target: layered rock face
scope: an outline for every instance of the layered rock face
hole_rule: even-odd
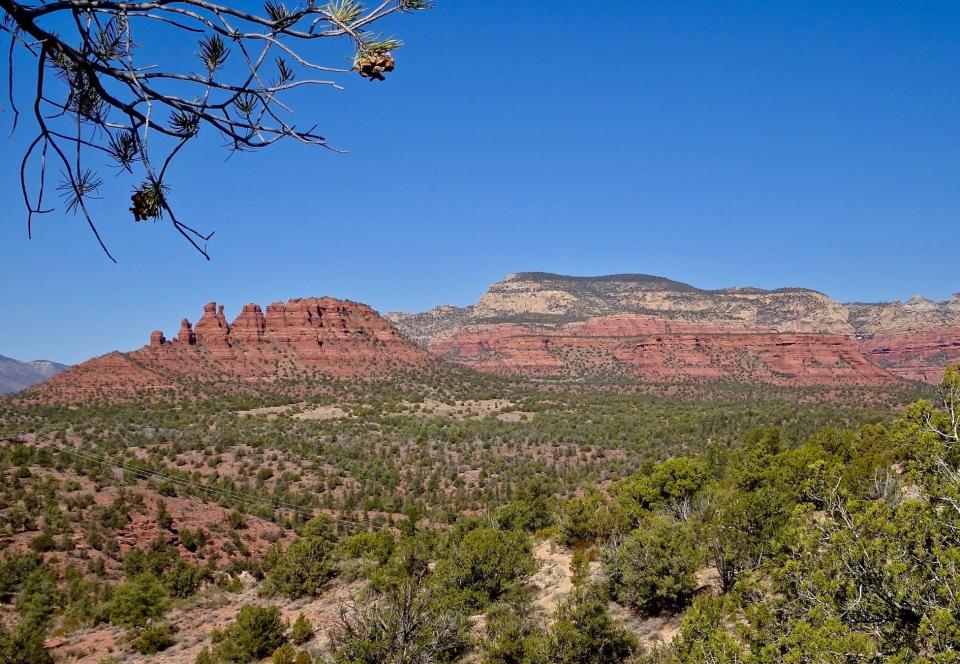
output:
[[[246,304],[232,324],[227,321],[222,304],[208,303],[195,327],[185,318],[176,337],[170,342],[160,330],[152,332],[148,345],[129,353],[111,353],[79,365],[32,390],[27,396],[41,401],[76,402],[94,399],[123,400],[159,393],[174,396],[206,384],[225,391],[238,386],[269,388],[287,381],[302,382],[315,377],[375,379],[385,377],[394,372],[422,368],[434,361],[431,356],[399,334],[392,325],[366,305],[324,297],[292,300],[268,305],[265,315],[258,304]]]
[[[928,382],[939,382],[946,364],[960,361],[960,292],[945,301],[937,302],[918,296],[907,301],[878,304],[851,303],[847,305],[855,328],[859,349],[869,361],[905,378]]]
[[[742,328],[671,322],[644,317],[610,316],[551,328],[506,324],[469,327],[430,347],[439,356],[483,371],[539,377],[568,378],[620,378],[653,382],[718,381],[772,384],[788,386],[890,385],[899,381],[891,373],[868,362],[850,339],[841,335],[761,332]]]
[[[704,290],[679,282],[648,275],[616,275],[600,277],[573,277],[544,273],[518,273],[493,285],[476,304],[466,307],[441,307],[419,314],[393,314],[389,316],[401,331],[435,354],[481,370],[549,377],[615,376],[654,381],[717,380],[795,385],[890,384],[898,378],[938,381],[948,360],[960,358],[960,294],[939,303],[916,297],[905,303],[844,305],[819,292],[801,288],[766,290],[751,288]]]

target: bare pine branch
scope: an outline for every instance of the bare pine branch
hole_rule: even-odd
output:
[[[184,146],[206,130],[216,131],[229,151],[259,150],[286,138],[331,149],[313,125],[296,123],[284,98],[292,90],[308,86],[343,88],[334,78],[352,72],[370,80],[383,80],[396,66],[393,54],[402,42],[373,33],[370,28],[392,14],[429,9],[430,0],[381,0],[370,8],[358,0],[333,0],[320,6],[312,0],[290,7],[281,0],[266,0],[261,13],[205,0],[147,0],[139,3],[113,0],[0,0],[0,29],[8,35],[9,104],[15,130],[20,116],[14,80],[15,65],[25,56],[36,63],[36,75],[30,91],[37,134],[22,157],[21,186],[31,236],[34,217],[53,211],[44,205],[48,159],[56,161],[63,179],[56,187],[68,212],[83,215],[107,256],[112,259],[85,204],[98,193],[102,182],[86,164],[91,154],[100,153],[113,165],[137,179],[130,209],[135,221],[169,219],[176,230],[207,259],[206,242],[214,234],[200,232],[179,220],[172,209],[167,178],[170,165]],[[159,62],[144,62],[138,34],[155,41],[159,32],[168,35],[162,52],[175,53],[178,44],[196,43],[199,71],[179,70]],[[310,41],[340,37],[351,46],[353,67],[333,67],[314,62],[309,54]]]

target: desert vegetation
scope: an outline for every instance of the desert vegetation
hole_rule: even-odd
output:
[[[341,383],[332,393],[293,400],[236,396],[175,404],[54,407],[7,401],[2,407],[0,584],[5,662],[89,661],[295,662],[741,662],[864,661],[949,662],[957,650],[958,543],[956,413],[960,403],[960,372],[951,368],[939,390],[904,406],[905,392],[858,394],[766,390],[763,397],[746,388],[716,386],[690,397],[642,394],[615,386],[536,386],[480,376],[468,382]]]

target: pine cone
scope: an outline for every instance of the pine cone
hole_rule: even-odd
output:
[[[395,67],[395,62],[392,56],[388,53],[369,53],[357,57],[354,67],[361,77],[368,78],[372,80],[385,80],[383,73],[393,71]]]
[[[142,188],[135,190],[131,197],[132,206],[129,210],[132,212],[136,222],[145,221],[152,218],[159,219],[161,215],[162,197],[152,186],[145,185]]]
[[[136,222],[144,221],[149,218],[149,207],[148,198],[145,192],[141,191],[137,191],[131,196],[132,206],[130,210],[133,214]]]

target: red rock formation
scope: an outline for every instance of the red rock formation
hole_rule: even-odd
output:
[[[225,391],[233,389],[268,389],[288,381],[303,388],[311,377],[355,377],[369,379],[385,377],[398,370],[418,369],[434,362],[430,355],[396,332],[392,326],[367,305],[327,298],[311,298],[271,304],[264,315],[256,304],[247,304],[232,325],[227,324],[221,304],[208,303],[194,331],[184,318],[175,342],[167,344],[161,332],[154,331],[147,346],[128,354],[112,353],[79,365],[32,390],[26,397],[37,401],[74,402],[101,399],[110,401],[127,400],[157,393],[173,395],[184,393],[191,384],[200,383]]]
[[[192,345],[196,343],[196,337],[191,324],[188,319],[185,318],[181,320],[180,329],[174,343],[177,343],[187,345]]]
[[[609,316],[557,327],[540,327],[525,325],[483,325],[464,328],[452,337],[431,345],[430,350],[441,357],[484,371],[542,377],[581,378],[587,376],[617,377],[656,382],[696,380],[805,386],[818,385],[890,385],[899,381],[891,373],[870,363],[860,354],[852,341],[840,335],[785,333],[739,326],[730,327],[688,323],[636,316]]]
[[[230,338],[232,342],[241,343],[260,343],[263,339],[265,324],[265,319],[259,305],[255,304],[245,304],[241,313],[234,321],[229,329]]]
[[[217,306],[217,302],[210,302],[204,306],[203,316],[196,323],[194,330],[197,341],[208,345],[229,345],[229,328],[223,312],[223,305]]]
[[[763,382],[785,382],[782,376],[797,374],[796,383],[883,382],[892,374],[907,379],[939,381],[947,362],[960,360],[960,292],[941,302],[917,296],[905,302],[842,304],[821,293],[800,287],[769,290],[746,287],[706,290],[657,276],[634,274],[583,277],[531,272],[513,274],[492,285],[476,303],[465,307],[440,306],[422,313],[389,315],[398,328],[425,348],[478,369],[533,375],[577,377],[606,374],[647,377],[658,380],[739,380],[744,375]],[[789,341],[787,355],[771,354],[779,335],[813,335]],[[658,334],[657,342],[637,341],[643,353],[624,350],[640,336]],[[814,367],[836,365],[836,375],[824,375]],[[684,334],[711,335],[708,339],[685,339]],[[877,370],[863,368],[864,359],[877,366]],[[740,358],[749,365],[740,368],[734,358]]]
[[[937,328],[931,329],[883,333],[865,336],[858,339],[858,350],[872,363],[884,368],[897,375],[908,379],[935,383],[941,381],[946,364],[960,362],[960,327]]]

